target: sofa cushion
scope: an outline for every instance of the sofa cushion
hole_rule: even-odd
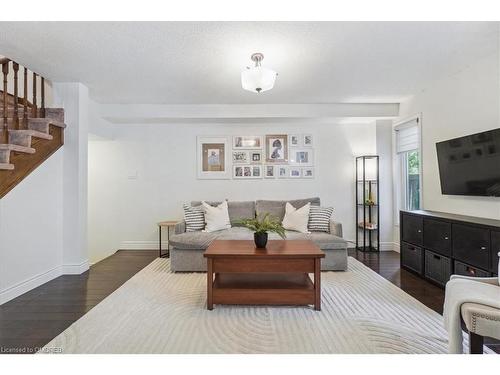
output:
[[[256,200],[256,215],[260,216],[266,213],[268,213],[273,216],[282,221],[285,213],[285,206],[288,201],[294,208],[300,208],[309,203],[312,205],[319,206],[320,204],[320,197],[315,197],[313,198],[309,198],[294,200]]]
[[[232,226],[242,226],[236,223],[237,221],[250,218],[251,219],[255,218],[255,201],[228,201],[228,209],[230,221]],[[220,205],[221,202],[205,202],[214,207]],[[192,201],[191,204],[194,207],[201,205],[201,201]]]
[[[253,240],[253,232],[247,228],[241,227],[232,227],[232,228],[216,232],[207,233],[203,232],[190,232],[171,236],[170,242],[173,247],[180,249],[188,249],[205,250],[214,239],[227,240]],[[344,239],[327,233],[316,232],[310,233],[303,233],[292,231],[286,231],[286,236],[287,240],[311,240],[319,246],[323,250],[346,249],[347,243]],[[280,240],[281,238],[276,233],[269,233],[269,240]]]
[[[197,231],[195,232],[187,232],[179,234],[173,235],[170,238],[169,244],[178,249],[184,249],[205,250],[210,244],[217,237],[220,232],[207,232]]]

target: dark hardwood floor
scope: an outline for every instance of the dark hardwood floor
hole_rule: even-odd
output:
[[[91,266],[90,270],[81,275],[65,275],[57,278],[0,306],[0,353],[32,353],[46,344],[86,313],[157,257],[158,251],[119,251],[111,256]]]
[[[85,274],[61,276],[23,295],[0,306],[0,353],[33,353],[54,338],[124,283],[135,274],[157,257],[157,251],[120,251],[94,265]],[[399,254],[395,252],[383,252],[379,254],[357,252],[351,249],[350,255],[357,259],[435,311],[441,314],[444,298],[444,290],[404,270],[399,268]],[[500,352],[500,346],[495,342],[487,342],[495,351]]]

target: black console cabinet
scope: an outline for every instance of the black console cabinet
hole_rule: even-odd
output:
[[[418,210],[420,211],[400,211],[401,267],[416,273],[438,285],[444,286],[449,279],[451,274],[485,277],[495,275],[498,270],[498,252],[500,252],[500,220],[487,219],[429,211]]]

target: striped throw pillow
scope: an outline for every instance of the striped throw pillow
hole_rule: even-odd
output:
[[[333,207],[323,207],[315,206],[311,205],[310,208],[308,226],[308,230],[312,232],[325,232],[330,233],[330,221],[333,211]]]
[[[205,228],[205,217],[203,209],[201,206],[195,207],[190,206],[186,204],[183,205],[184,211],[184,217],[186,224],[186,232],[200,231]]]

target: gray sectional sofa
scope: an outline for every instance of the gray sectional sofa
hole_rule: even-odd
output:
[[[206,260],[202,254],[214,239],[234,240],[253,240],[253,232],[246,228],[237,225],[237,221],[246,218],[253,218],[257,215],[268,213],[282,220],[284,216],[286,202],[290,202],[295,208],[300,208],[309,202],[313,205],[320,205],[320,198],[305,199],[286,201],[259,200],[255,201],[228,201],[228,210],[232,227],[229,229],[208,233],[200,231],[192,232],[185,232],[185,222],[178,223],[175,228],[175,234],[171,236],[170,243],[172,248],[170,252],[172,271],[179,272],[206,271]],[[342,237],[342,224],[331,220],[330,225],[330,233],[322,232],[312,232],[307,234],[291,231],[286,232],[287,240],[309,239],[316,243],[326,254],[322,261],[321,270],[332,270],[339,271],[347,269],[347,243]],[[269,239],[281,239],[278,235],[269,233]],[[193,201],[190,205],[195,206],[201,205],[201,201]],[[221,204],[219,202],[206,202],[213,205]]]

